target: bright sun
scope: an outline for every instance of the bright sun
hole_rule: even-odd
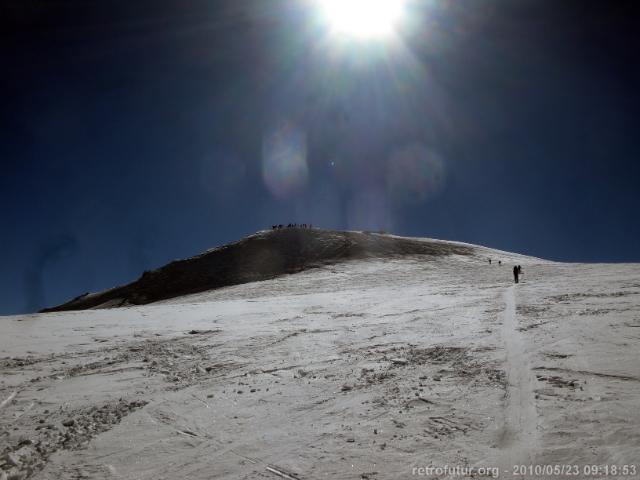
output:
[[[329,24],[336,33],[362,38],[383,37],[393,33],[404,12],[404,0],[319,0],[321,6]]]

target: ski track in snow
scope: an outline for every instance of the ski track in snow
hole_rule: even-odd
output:
[[[501,456],[500,462],[501,472],[512,472],[515,465],[535,465],[535,455],[537,448],[537,416],[534,398],[535,378],[531,372],[527,349],[522,335],[518,329],[518,324],[516,316],[516,285],[506,288],[504,295],[505,309],[502,315],[503,319],[502,335],[505,346],[507,377],[505,422],[499,443],[500,448],[504,450]]]

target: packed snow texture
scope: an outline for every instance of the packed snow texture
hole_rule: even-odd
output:
[[[467,245],[471,254],[372,256],[335,263],[276,278],[187,295],[144,306],[6,317],[0,318],[0,472],[40,479],[78,478],[173,479],[339,478],[366,479],[418,478],[418,467],[502,468],[501,477],[511,478],[514,465],[574,465],[582,471],[589,465],[634,465],[640,475],[640,360],[637,353],[640,336],[640,269],[638,265],[562,264]],[[522,282],[513,284],[512,265],[522,264]]]

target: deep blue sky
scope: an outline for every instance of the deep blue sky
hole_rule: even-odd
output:
[[[332,229],[382,229],[401,234],[460,240],[557,260],[598,262],[640,261],[639,193],[640,83],[637,1],[601,2],[542,0],[414,1],[400,37],[391,43],[333,41],[308,0],[98,1],[17,0],[0,2],[0,52],[3,105],[0,111],[0,199],[2,207],[0,313],[27,312],[88,292],[135,280],[142,271],[239,238],[274,223],[305,222]]]

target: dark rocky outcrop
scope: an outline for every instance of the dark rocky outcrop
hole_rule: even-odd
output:
[[[454,254],[468,255],[473,253],[473,247],[449,242],[422,240],[365,232],[341,232],[313,229],[291,228],[260,232],[233,243],[216,248],[187,259],[175,261],[155,270],[147,271],[136,281],[98,293],[84,294],[60,305],[42,310],[42,312],[49,312],[146,304],[161,300],[228,286],[273,278],[279,275],[294,273],[326,264],[371,257],[389,257],[409,255],[436,257]]]

